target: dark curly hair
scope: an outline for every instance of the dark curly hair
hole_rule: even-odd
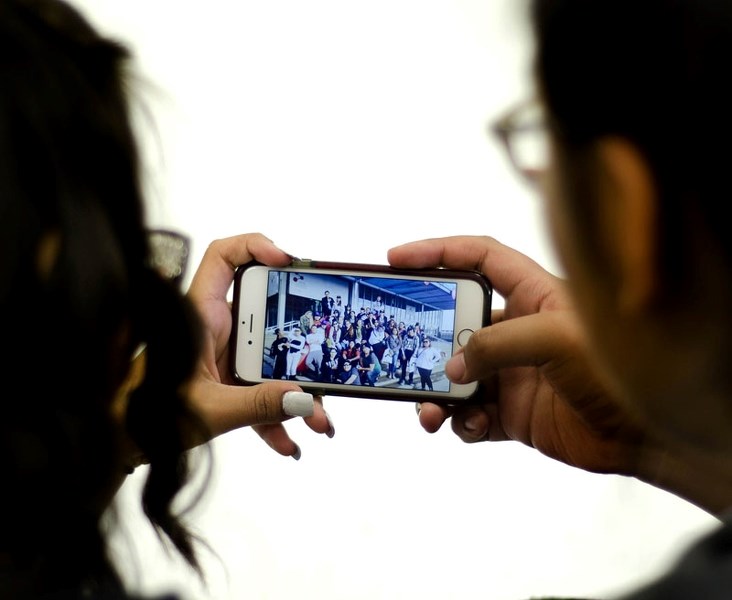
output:
[[[89,597],[123,587],[110,559],[101,523],[122,477],[124,436],[129,435],[151,463],[142,500],[147,517],[199,572],[192,536],[170,505],[189,477],[185,448],[206,436],[202,423],[189,408],[181,390],[193,372],[200,345],[200,325],[194,309],[176,286],[153,269],[145,224],[136,144],[132,129],[127,95],[129,52],[120,44],[99,35],[77,10],[60,0],[3,0],[0,4],[0,278],[0,325],[6,352],[0,368],[5,389],[0,407],[0,471],[4,480],[0,502],[0,553],[9,558],[0,571],[0,597],[20,598],[80,588]],[[130,397],[125,424],[116,422],[110,406],[128,373],[133,352],[143,344],[146,351],[145,379]]]

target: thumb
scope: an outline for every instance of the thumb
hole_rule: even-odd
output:
[[[213,437],[238,428],[254,425],[274,424],[283,422],[294,416],[308,417],[313,415],[316,404],[312,395],[303,391],[300,387],[290,382],[269,382],[251,386],[227,385],[208,379],[199,378],[190,385],[189,396],[191,406],[203,420]]]
[[[477,331],[470,338],[467,344],[448,361],[445,371],[450,380],[457,383],[466,383],[478,380],[484,380],[501,369],[515,367],[539,367],[562,356],[571,356],[582,348],[582,335],[568,311],[547,311],[501,321]]]

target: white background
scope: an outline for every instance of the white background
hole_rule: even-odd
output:
[[[413,239],[458,234],[489,234],[517,248],[558,273],[542,223],[541,202],[515,177],[494,140],[485,135],[485,124],[531,92],[529,72],[530,43],[521,0],[206,0],[75,0],[98,26],[131,46],[144,83],[135,87],[153,116],[139,128],[145,143],[151,225],[174,227],[192,236],[194,265],[212,238],[261,230],[294,256],[384,263],[388,247]],[[609,596],[660,572],[689,541],[713,524],[711,517],[669,495],[625,478],[579,473],[514,443],[463,445],[446,426],[433,436],[420,429],[412,404],[329,397],[325,403],[338,432],[333,440],[313,434],[298,420],[286,425],[303,450],[300,462],[275,454],[250,430],[235,431],[214,441],[215,473],[203,502],[191,515],[191,523],[219,554],[203,553],[208,591],[177,561],[169,558],[146,527],[133,498],[144,478],[144,467],[128,480],[119,497],[126,533],[114,539],[129,586],[149,593],[176,589],[185,600],[294,599],[518,599],[552,595]]]

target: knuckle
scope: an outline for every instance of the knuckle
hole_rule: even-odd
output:
[[[279,396],[276,397],[267,385],[261,384],[252,388],[254,393],[253,397],[254,415],[257,423],[265,424],[281,422],[284,416],[282,411],[281,400]]]

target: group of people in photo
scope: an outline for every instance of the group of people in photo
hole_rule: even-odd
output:
[[[368,306],[361,306],[357,312],[350,304],[341,305],[341,297],[332,298],[326,290],[320,304],[320,311],[307,310],[287,333],[280,328],[275,329],[275,337],[269,347],[269,355],[272,361],[272,378],[294,380],[302,378],[325,383],[338,383],[349,385],[375,386],[383,377],[383,385],[410,387],[420,385],[423,390],[433,390],[432,370],[444,357],[442,352],[433,345],[433,341],[418,322],[407,324],[403,321],[397,321],[393,315],[387,317],[383,302],[380,295]],[[419,376],[419,383],[415,385],[415,371]]]

